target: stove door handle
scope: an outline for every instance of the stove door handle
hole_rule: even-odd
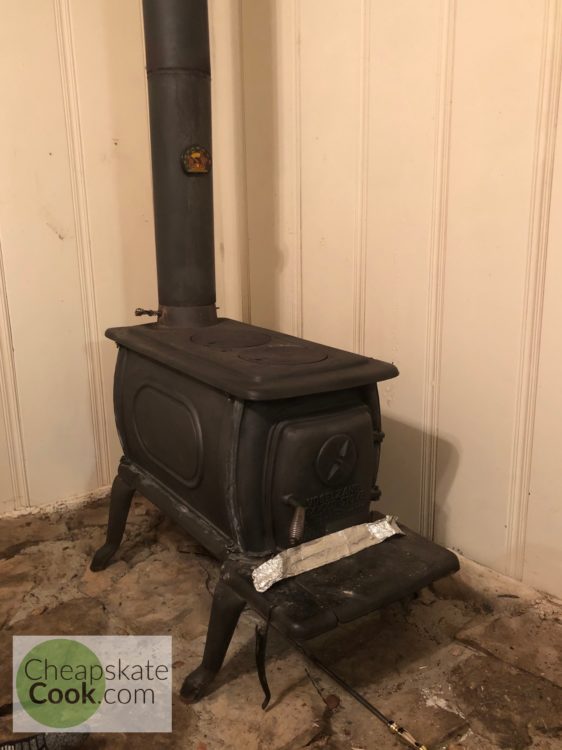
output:
[[[306,517],[306,505],[300,501],[291,494],[283,497],[283,501],[294,508],[291,522],[289,528],[289,542],[290,546],[296,546],[302,539],[304,532]]]

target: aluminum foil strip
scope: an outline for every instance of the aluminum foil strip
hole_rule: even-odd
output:
[[[255,588],[259,592],[265,592],[275,583],[347,557],[397,534],[403,534],[395,516],[387,515],[386,517],[376,521],[353,526],[285,550],[255,568],[251,574]]]

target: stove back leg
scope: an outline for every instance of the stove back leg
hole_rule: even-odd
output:
[[[201,665],[184,679],[180,692],[181,698],[188,703],[194,703],[205,695],[221,667],[240,616],[246,604],[245,600],[235,593],[221,577],[214,592],[205,648]]]
[[[121,543],[125,529],[127,519],[135,489],[125,482],[118,474],[114,480],[111,491],[108,525],[105,544],[97,550],[91,562],[90,569],[95,572],[105,569]]]

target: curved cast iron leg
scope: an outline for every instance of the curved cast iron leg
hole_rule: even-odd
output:
[[[94,572],[102,570],[106,568],[112,557],[119,547],[122,540],[133,495],[135,490],[129,485],[117,474],[112,485],[107,534],[105,544],[97,550],[92,560],[90,568]]]
[[[220,579],[215,589],[203,658],[200,666],[185,678],[180,693],[181,698],[188,703],[194,703],[204,696],[222,665],[233,634],[246,602],[233,591],[224,580]]]

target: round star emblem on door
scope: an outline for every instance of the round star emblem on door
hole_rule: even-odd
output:
[[[350,435],[346,434],[338,434],[331,437],[323,444],[318,453],[316,460],[316,470],[319,477],[324,484],[331,486],[343,485],[349,478],[354,471],[357,461],[357,450],[354,442]]]

